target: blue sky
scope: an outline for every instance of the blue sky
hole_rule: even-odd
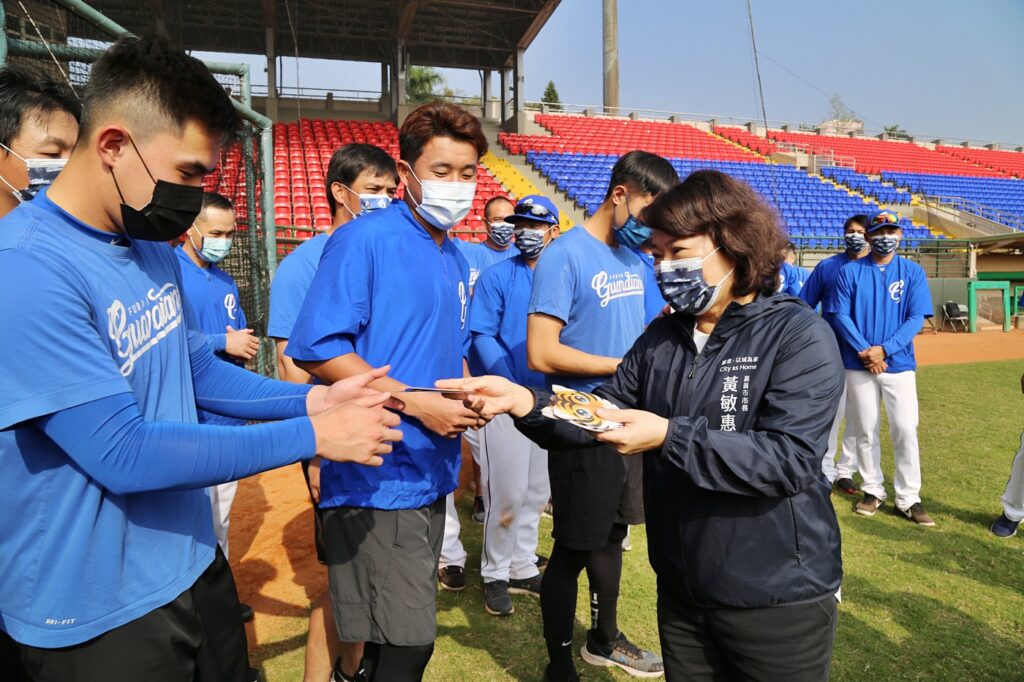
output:
[[[1024,2],[1018,0],[863,0],[855,3],[802,0],[751,0],[767,111],[769,120],[816,123],[826,117],[829,94],[836,93],[875,130],[894,123],[929,140],[939,136],[1024,145],[1024,90],[1021,75],[1024,64]],[[759,115],[745,0],[619,0],[620,102],[623,107],[737,116],[746,119]],[[564,103],[598,104],[602,103],[601,0],[563,0],[525,55],[526,99],[538,100],[549,79],[554,81]],[[379,65],[351,63],[331,64],[302,59],[299,78],[303,86],[379,90]],[[449,86],[475,95],[480,91],[477,72],[444,70]],[[294,61],[283,69],[285,85],[295,84]],[[260,59],[253,80],[265,80]]]

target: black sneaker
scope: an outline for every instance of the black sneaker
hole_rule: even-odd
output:
[[[497,580],[483,583],[484,601],[485,610],[490,614],[496,616],[507,616],[514,613],[514,606],[511,598],[509,595],[509,583],[505,581]]]
[[[584,661],[592,665],[604,667],[617,667],[633,677],[646,678],[658,678],[664,676],[664,664],[662,658],[653,652],[642,649],[631,643],[621,630],[616,637],[605,646],[598,642],[593,630],[589,630],[587,636],[587,641],[581,650],[581,655]]]
[[[443,589],[454,592],[460,592],[466,588],[466,580],[464,568],[456,565],[450,565],[442,568],[438,572],[438,578]]]
[[[835,481],[834,486],[835,489],[847,495],[855,495],[858,491],[854,482],[851,478],[839,478]]]
[[[251,621],[254,617],[254,611],[251,606],[250,606],[241,602],[240,607],[240,614],[243,621]]]
[[[573,669],[570,676],[564,677],[553,677],[550,672],[550,665],[546,666],[542,682],[580,682],[580,677],[577,671]]]
[[[473,509],[471,516],[472,521],[479,524],[483,524],[485,520],[485,510],[482,496],[477,496],[474,498]]]
[[[525,579],[510,579],[508,583],[508,591],[513,594],[525,595],[540,598],[542,577],[539,573],[538,575]]]
[[[343,674],[341,667],[341,659],[339,656],[336,660],[334,665],[330,682],[367,682],[364,668],[361,663],[359,669],[352,677]]]
[[[545,556],[541,555],[537,555],[537,558],[535,564],[539,570],[544,570],[549,562],[549,558]]]

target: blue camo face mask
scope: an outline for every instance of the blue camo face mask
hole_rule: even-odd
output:
[[[703,262],[719,249],[716,248],[705,256],[659,262],[655,269],[656,280],[663,297],[675,312],[698,316],[708,311],[714,304],[722,289],[721,283],[733,274],[733,270],[729,271],[718,285],[711,286],[706,281],[703,274]]]
[[[852,254],[859,253],[867,247],[867,242],[863,234],[859,233],[849,233],[844,236],[845,246],[847,252]]]
[[[885,256],[892,254],[897,250],[899,243],[899,237],[891,235],[881,235],[872,238],[871,243],[872,250],[876,255]]]

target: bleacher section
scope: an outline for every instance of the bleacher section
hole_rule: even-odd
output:
[[[236,143],[223,149],[219,163],[212,173],[207,174],[203,179],[203,191],[218,193],[230,199],[234,203],[236,219],[240,226],[246,225],[249,215],[248,211],[247,190],[245,183],[245,175],[242,168],[241,143]],[[259,199],[260,195],[260,181],[257,180],[255,188],[255,215],[257,222],[262,216]]]
[[[765,160],[757,154],[705,133],[690,125],[677,123],[623,119],[593,118],[570,115],[536,115],[536,123],[551,131],[552,136],[524,135],[499,133],[499,141],[511,154],[521,154],[530,151],[587,153],[597,151],[619,155],[634,149],[649,151],[666,157],[708,159],[761,163]]]
[[[935,148],[941,152],[972,163],[1024,179],[1024,153],[1016,151],[993,150],[943,146],[939,145]]]
[[[507,160],[496,156],[489,152],[481,158],[481,163],[492,172],[494,176],[509,192],[509,197],[517,199],[528,195],[545,194],[525,177]],[[560,229],[565,230],[572,226],[572,220],[567,216],[560,216]],[[486,230],[486,226],[481,225],[482,230]]]
[[[911,193],[897,191],[894,187],[889,186],[851,169],[840,167],[826,167],[821,169],[822,175],[845,185],[881,203],[888,204],[910,204],[912,197]]]
[[[883,172],[881,178],[918,194],[964,198],[974,202],[1019,216],[1024,218],[1024,181],[1011,178],[978,178],[925,174],[889,172]]]
[[[872,175],[887,171],[989,177],[1003,177],[1002,173],[955,157],[908,142],[830,136],[769,130],[768,137],[777,141],[800,145],[817,154],[831,153],[838,157],[854,158],[856,171]]]
[[[850,215],[878,210],[878,206],[864,201],[833,185],[824,182],[792,166],[763,164],[733,161],[672,158],[672,163],[682,178],[694,170],[710,168],[722,171],[747,182],[778,209],[791,236],[807,248],[838,248],[842,235],[842,225]],[[590,214],[596,211],[604,197],[610,178],[610,172],[619,154],[588,154],[529,151],[527,157],[534,167]],[[917,228],[904,218],[903,225],[908,246],[915,247],[920,239],[932,237],[927,229]]]
[[[763,155],[769,155],[777,151],[777,145],[770,140],[753,134],[742,128],[731,126],[714,126],[713,132],[732,141]]]

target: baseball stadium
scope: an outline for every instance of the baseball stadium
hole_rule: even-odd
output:
[[[792,267],[808,272],[849,248],[849,218],[863,215],[869,239],[877,225],[900,234],[897,257],[922,271],[927,311],[919,311],[909,353],[917,372],[913,411],[920,454],[918,517],[877,495],[875,509],[837,486],[828,497],[841,533],[842,580],[828,680],[1024,680],[1024,543],[992,525],[1005,520],[1016,532],[1007,481],[1021,445],[1024,357],[1024,135],[1018,104],[972,85],[974,65],[993,59],[993,74],[1015,74],[1024,56],[1019,39],[1024,13],[1018,3],[868,3],[878,30],[890,36],[862,38],[836,22],[867,7],[820,10],[815,2],[647,0],[152,0],[4,0],[0,64],[28,67],[82,94],[104,52],[124,36],[154,35],[206,63],[242,121],[201,186],[231,201],[234,245],[218,266],[233,279],[254,345],[244,365],[254,374],[283,379],[271,326],[275,277],[294,251],[337,225],[331,158],[347,144],[373,145],[398,162],[396,203],[407,199],[403,123],[424,104],[455,104],[478,120],[487,148],[477,161],[475,193],[448,238],[471,245],[491,243],[491,201],[504,197],[512,206],[525,197],[547,198],[560,241],[606,213],[619,159],[637,149],[665,159],[680,181],[709,169],[746,184],[772,209],[793,248]],[[298,462],[241,479],[231,509],[229,561],[240,603],[253,609],[244,628],[253,675],[268,682],[311,680],[306,650],[311,608],[331,595],[315,541],[307,477]],[[421,679],[439,682],[551,679],[540,593],[518,594],[503,618],[487,607],[480,558],[488,541],[476,514],[482,491],[469,444],[463,443],[455,502],[465,582],[437,591],[435,647]],[[618,627],[642,653],[659,652],[659,580],[648,558],[648,526],[637,524],[627,534],[618,595]],[[892,483],[906,476],[894,458],[907,436],[891,422],[905,407],[905,392],[875,408],[882,475]],[[735,83],[688,96],[645,75],[656,64]],[[856,86],[859,50],[886,51],[889,69],[901,73],[900,87]],[[574,663],[584,680],[625,680],[635,673],[618,664],[597,667],[585,656]],[[939,89],[911,66],[939,50],[953,54]],[[575,647],[587,641],[594,605],[581,589],[573,623]],[[553,556],[553,518],[545,511],[535,537],[537,557]],[[719,114],[714,92],[741,90],[746,115]],[[733,37],[732,43],[694,52],[704,22]],[[989,107],[1013,111],[1003,129],[981,126]],[[691,679],[812,679],[780,673]],[[922,130],[945,120],[978,120],[959,129]],[[666,42],[666,21],[686,26],[678,43]],[[965,116],[915,116],[909,112],[947,108]],[[901,280],[886,291],[897,302],[905,284]],[[898,110],[905,128],[869,120],[888,121]],[[985,100],[975,107],[957,107],[968,96]],[[581,102],[561,101],[556,85]],[[976,13],[976,22],[949,27]],[[848,477],[859,488],[863,470]]]

